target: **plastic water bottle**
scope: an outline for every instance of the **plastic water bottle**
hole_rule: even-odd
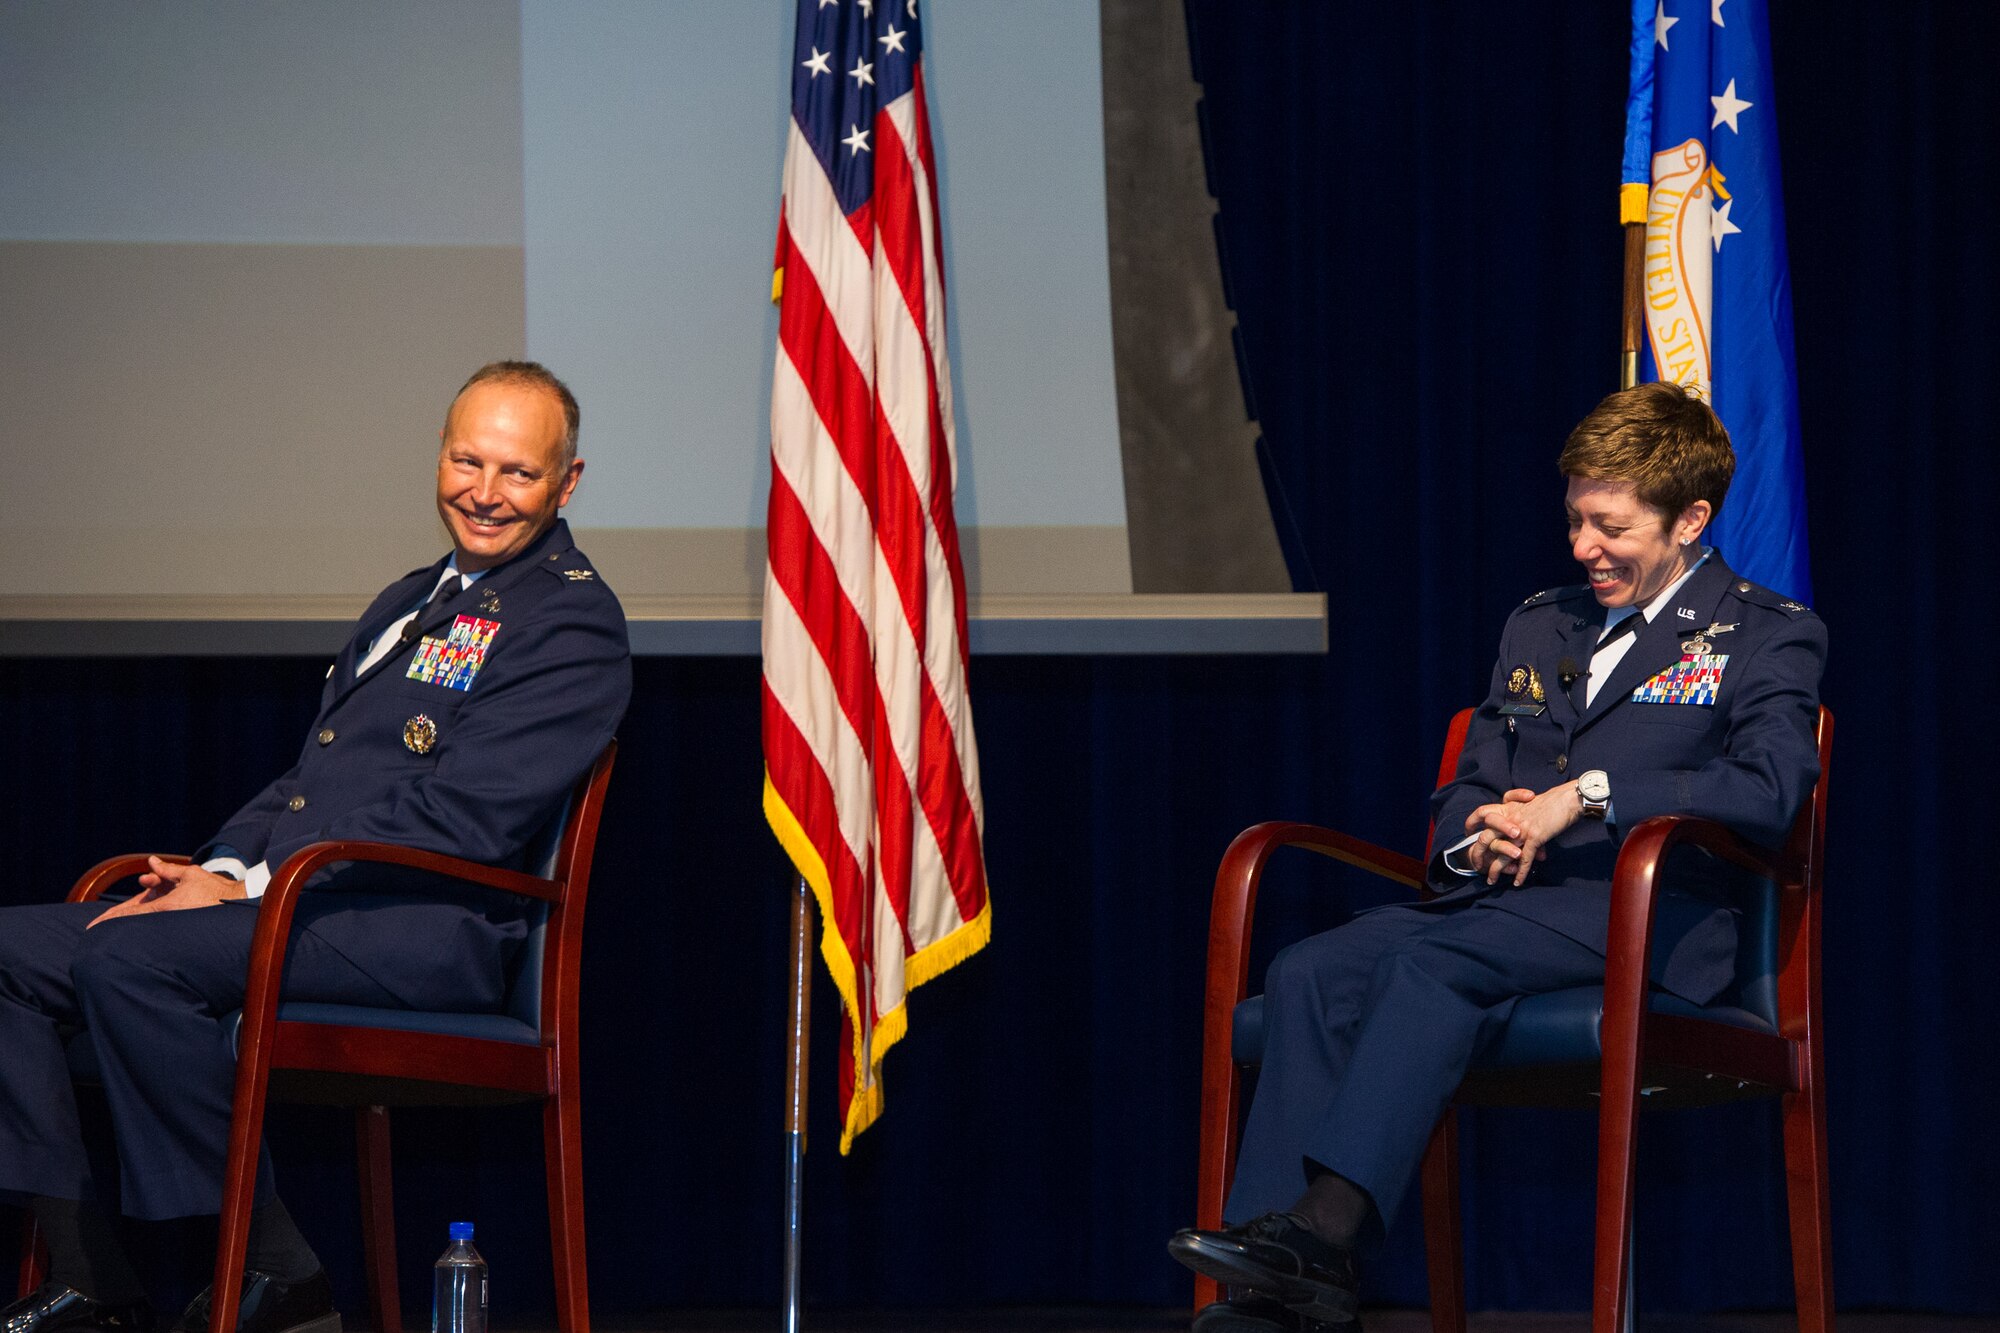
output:
[[[449,1228],[450,1244],[434,1266],[434,1288],[432,1333],[488,1333],[487,1264],[473,1245],[474,1227],[471,1222],[452,1222]]]

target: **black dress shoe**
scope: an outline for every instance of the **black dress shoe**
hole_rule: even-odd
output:
[[[1360,1333],[1359,1320],[1337,1325],[1305,1317],[1271,1298],[1247,1292],[1205,1306],[1194,1316],[1190,1333]]]
[[[150,1333],[157,1321],[152,1304],[144,1300],[116,1304],[95,1300],[53,1279],[43,1283],[35,1292],[0,1309],[0,1327],[7,1333],[55,1333],[59,1330],[99,1330],[103,1333]]]
[[[1168,1244],[1173,1258],[1201,1275],[1268,1297],[1309,1319],[1329,1324],[1351,1325],[1356,1317],[1358,1285],[1351,1254],[1315,1236],[1296,1213],[1266,1213],[1241,1225],[1213,1231],[1189,1229],[1177,1233]]]
[[[341,1333],[341,1319],[333,1307],[330,1283],[323,1269],[299,1281],[284,1282],[268,1274],[246,1269],[236,1326],[237,1333]],[[213,1286],[196,1296],[181,1316],[174,1333],[209,1333]]]

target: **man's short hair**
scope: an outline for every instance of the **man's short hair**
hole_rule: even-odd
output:
[[[451,409],[466,391],[478,384],[492,382],[539,387],[553,394],[561,404],[565,423],[565,431],[561,452],[561,471],[566,473],[577,457],[580,423],[580,408],[577,400],[566,384],[541,363],[527,360],[498,360],[484,365],[470,376],[455,394],[447,413],[447,429]]]
[[[1568,478],[1632,483],[1637,497],[1670,522],[1697,500],[1709,501],[1712,516],[1719,513],[1733,477],[1735,460],[1728,432],[1707,402],[1677,384],[1654,381],[1607,395],[1570,433],[1558,462],[1561,473]]]

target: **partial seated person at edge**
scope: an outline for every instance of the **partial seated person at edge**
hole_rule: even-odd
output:
[[[1439,899],[1375,909],[1277,955],[1265,989],[1266,1050],[1221,1231],[1182,1230],[1168,1245],[1179,1262],[1230,1287],[1230,1298],[1197,1314],[1196,1331],[1352,1328],[1356,1309],[1355,1249],[1392,1219],[1438,1119],[1478,1051],[1505,1023],[1515,998],[1603,981],[1613,865],[1625,832],[1653,815],[1688,814],[1716,820],[1758,844],[1780,845],[1818,776],[1815,727],[1826,634],[1809,609],[1741,579],[1697,539],[1723,503],[1735,465],[1726,430],[1706,405],[1671,384],[1647,384],[1606,397],[1572,432],[1560,457],[1571,547],[1589,582],[1533,594],[1506,622],[1489,692],[1472,721],[1456,777],[1431,798],[1439,845],[1426,874]],[[1737,921],[1718,885],[1678,882],[1659,900],[1650,975],[1657,986],[1699,1004],[1713,1000],[1732,981]],[[1720,672],[1712,684],[1684,680],[1689,651]]]
[[[114,1232],[113,1209],[147,1220],[219,1211],[236,1060],[225,1018],[241,1006],[259,895],[287,856],[321,839],[374,840],[514,868],[621,721],[631,690],[625,616],[558,517],[580,478],[577,401],[557,377],[535,362],[497,362],[478,370],[451,401],[441,434],[436,501],[453,553],[396,581],[372,602],[332,667],[296,764],[229,820],[188,867],[156,859],[124,901],[13,907],[0,912],[0,1191],[32,1208],[48,1241],[50,1280],[4,1310],[5,1333],[150,1329],[157,1319]],[[318,876],[297,903],[283,999],[453,1011],[500,1009],[509,964],[527,934],[527,900],[426,875],[355,863]],[[260,1162],[238,1328],[254,1333],[338,1333],[328,1277],[274,1191],[268,1158]],[[92,1177],[59,1029],[78,1027],[95,1052],[110,1110],[119,1170],[115,1181]],[[210,1294],[204,1291],[180,1318],[180,1329],[206,1333]]]

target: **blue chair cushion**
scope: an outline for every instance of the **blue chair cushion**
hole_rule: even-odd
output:
[[[541,1042],[538,1028],[510,1014],[432,1012],[323,1003],[289,1002],[281,1004],[277,1015],[281,1021],[368,1027],[490,1040],[533,1046]]]
[[[1519,999],[1497,1042],[1479,1057],[1477,1069],[1498,1069],[1594,1061],[1601,1055],[1599,1036],[1603,1004],[1602,986],[1589,986]],[[1726,1004],[1699,1006],[1657,990],[1648,997],[1651,1012],[1708,1020],[1762,1032],[1774,1032],[1773,1024],[1750,1010]],[[1265,1039],[1264,996],[1250,997],[1235,1008],[1232,1020],[1232,1055],[1238,1064],[1261,1065]]]

